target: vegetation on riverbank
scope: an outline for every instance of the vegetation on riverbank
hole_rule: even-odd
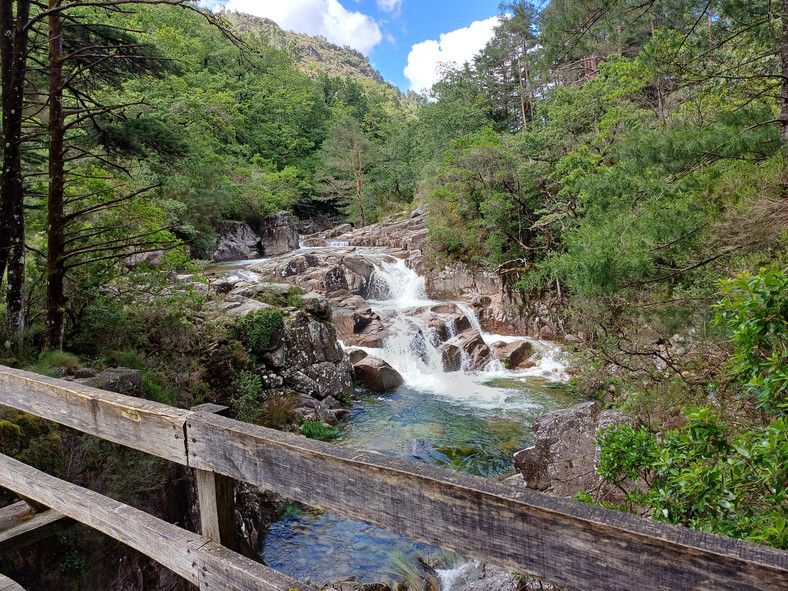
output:
[[[768,2],[610,2],[597,11],[573,0],[555,0],[539,10],[525,2],[505,2],[496,35],[472,63],[446,72],[427,97],[403,94],[374,80],[366,63],[364,77],[338,77],[298,62],[298,49],[268,22],[236,17],[215,26],[180,2],[95,9],[88,3],[74,2],[58,25],[41,17],[41,7],[24,0],[8,0],[9,15],[30,23],[31,36],[2,47],[4,63],[23,53],[21,96],[3,73],[4,162],[0,202],[0,275],[3,360],[32,365],[43,351],[64,349],[99,365],[124,364],[144,369],[143,389],[153,399],[182,406],[220,395],[244,419],[263,420],[257,413],[261,387],[251,368],[283,320],[278,310],[265,311],[232,326],[204,319],[199,291],[169,291],[172,275],[192,257],[207,257],[216,246],[216,221],[230,219],[254,224],[284,208],[306,219],[343,216],[360,225],[415,204],[429,206],[430,243],[425,260],[436,268],[455,260],[498,270],[510,286],[535,299],[549,291],[567,298],[567,326],[580,339],[578,390],[636,415],[643,429],[604,435],[609,480],[642,475],[652,484],[649,493],[632,501],[658,518],[786,547],[788,441],[785,436],[787,308],[785,271],[788,212],[788,88],[782,76],[788,48],[781,32],[788,14]],[[155,270],[129,256],[170,248]],[[22,435],[2,422],[2,444],[16,450]],[[62,32],[69,60],[43,43]],[[95,62],[78,57],[97,46],[107,53]],[[360,58],[337,47],[341,64]]]

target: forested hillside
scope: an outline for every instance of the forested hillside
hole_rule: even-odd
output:
[[[645,477],[648,492],[634,492],[627,508],[660,519],[788,548],[788,426],[788,300],[785,264],[788,176],[788,14],[784,6],[763,0],[551,2],[540,9],[523,1],[504,3],[495,36],[470,64],[446,71],[427,96],[405,95],[385,84],[358,53],[284,32],[269,21],[203,12],[184,0],[35,3],[29,0],[0,0],[3,128],[3,168],[0,192],[0,272],[5,363],[45,365],[59,349],[109,364],[132,360],[145,370],[149,395],[180,405],[206,397],[204,373],[221,330],[203,323],[196,294],[174,296],[167,291],[168,273],[186,267],[195,272],[215,247],[219,220],[258,222],[280,210],[362,226],[403,210],[426,207],[430,241],[424,261],[436,269],[455,262],[495,271],[528,300],[553,295],[567,304],[563,313],[577,350],[572,388],[635,415],[643,427],[605,435],[603,471],[614,484]],[[129,264],[128,256],[166,249],[169,253],[157,271]]]

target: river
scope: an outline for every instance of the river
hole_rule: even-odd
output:
[[[438,349],[421,335],[430,333],[412,311],[440,303],[427,298],[423,280],[402,261],[386,255],[380,249],[358,249],[377,266],[367,300],[372,309],[390,320],[393,334],[382,349],[365,349],[368,353],[384,359],[403,376],[405,383],[395,391],[383,394],[359,391],[334,443],[400,457],[486,477],[501,478],[514,473],[513,453],[532,444],[531,424],[534,418],[551,410],[569,406],[578,401],[549,384],[566,378],[559,348],[551,343],[532,341],[539,363],[528,370],[510,371],[494,360],[484,371],[444,372]],[[433,588],[445,586],[464,561],[457,555],[361,523],[310,508],[293,506],[282,520],[273,524],[260,552],[264,560],[271,567],[294,578],[319,586],[353,576],[361,582],[385,582],[395,589],[399,583],[424,588],[425,581],[433,580]],[[480,328],[471,307],[459,305],[474,327]],[[516,339],[481,332],[486,343]]]

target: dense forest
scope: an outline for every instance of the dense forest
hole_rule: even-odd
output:
[[[424,260],[435,269],[456,262],[495,271],[526,298],[563,297],[567,329],[579,337],[570,388],[636,416],[641,426],[602,433],[602,475],[616,485],[644,477],[648,489],[630,492],[626,511],[788,549],[788,278],[785,267],[788,216],[788,7],[762,0],[612,0],[600,3],[554,0],[540,8],[523,1],[504,3],[494,37],[470,64],[446,70],[427,95],[405,94],[382,82],[356,51],[334,47],[334,69],[315,68],[301,39],[260,18],[205,12],[185,0],[30,1],[0,0],[0,57],[2,68],[3,164],[0,194],[1,362],[45,371],[78,358],[143,368],[143,385],[150,398],[184,406],[206,397],[204,371],[213,364],[211,344],[222,330],[201,317],[199,294],[168,291],[169,276],[180,268],[196,274],[215,247],[219,219],[255,223],[283,209],[305,220],[321,217],[362,227],[400,211],[426,207],[430,241]],[[168,252],[157,268],[129,264],[129,257],[164,249]],[[14,445],[17,454],[40,460],[29,446]]]

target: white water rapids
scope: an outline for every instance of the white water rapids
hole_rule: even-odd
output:
[[[538,363],[529,369],[510,371],[494,360],[482,371],[444,372],[439,342],[431,340],[432,331],[418,311],[443,303],[427,298],[424,281],[402,261],[372,249],[356,249],[376,266],[366,293],[368,306],[385,320],[391,334],[383,348],[364,348],[367,353],[386,360],[406,381],[398,390],[382,394],[360,391],[335,443],[490,477],[504,476],[513,470],[512,453],[531,444],[530,424],[535,417],[551,410],[568,406],[575,401],[561,391],[547,388],[543,384],[567,378],[557,345],[530,339]],[[352,577],[361,582],[385,582],[395,589],[400,582],[422,587],[425,579],[435,575],[441,591],[453,591],[473,576],[473,563],[467,563],[458,556],[358,522],[304,507],[300,514],[273,524],[260,553],[268,565],[296,579],[319,585]],[[465,303],[454,302],[489,346],[497,341],[511,342],[522,339],[483,332],[472,308]],[[432,564],[434,575],[425,570],[424,563]]]
[[[388,257],[370,257],[377,265],[371,280],[368,302],[373,311],[391,320],[391,336],[382,349],[364,348],[367,353],[385,360],[403,376],[406,384],[440,395],[464,399],[474,404],[488,408],[506,406],[506,393],[484,384],[495,378],[543,378],[554,381],[567,379],[566,367],[560,358],[560,350],[555,344],[523,337],[515,337],[492,334],[483,330],[473,309],[465,302],[453,302],[468,319],[472,328],[478,330],[488,346],[500,341],[508,343],[520,340],[529,340],[537,354],[538,362],[533,368],[510,371],[494,358],[481,373],[470,371],[470,361],[464,352],[463,371],[445,373],[439,344],[424,336],[432,334],[430,328],[424,320],[411,313],[414,309],[425,308],[442,303],[428,298],[424,279],[407,266],[405,261]]]

